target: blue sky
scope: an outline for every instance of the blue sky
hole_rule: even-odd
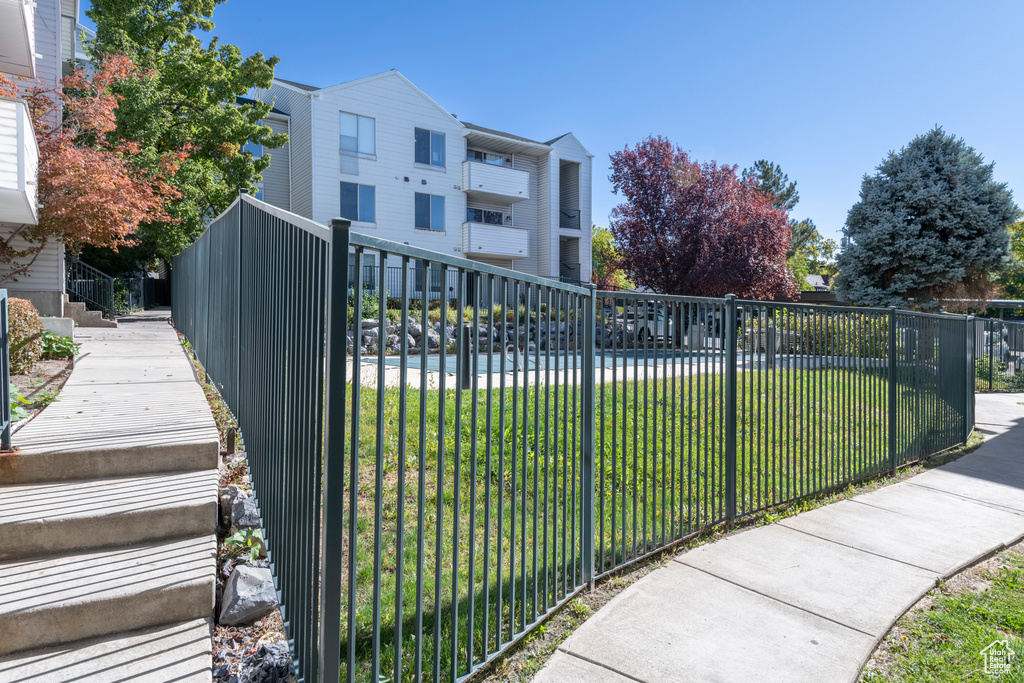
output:
[[[244,51],[279,56],[278,77],[324,86],[396,68],[460,119],[545,141],[570,129],[594,155],[593,216],[597,225],[607,225],[609,212],[619,201],[608,181],[608,154],[653,134],[663,134],[698,159],[748,166],[761,157],[776,162],[798,185],[800,201],[792,216],[812,218],[826,236],[838,237],[850,206],[857,201],[861,179],[887,155],[938,123],[996,163],[995,179],[1008,183],[1020,205],[1024,191],[1024,58],[1019,46],[1024,20],[1024,3],[1018,1],[855,2],[536,2],[286,2],[266,0],[229,0],[215,11],[216,35]]]

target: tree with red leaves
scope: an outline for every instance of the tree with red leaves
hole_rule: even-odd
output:
[[[791,236],[787,213],[773,206],[772,201],[751,182],[737,176],[737,166],[720,166],[713,162],[698,163],[664,137],[656,136],[611,155],[613,190],[627,199],[613,210],[611,228],[621,252],[621,264],[637,284],[660,293],[717,297],[731,292],[741,298],[765,300],[795,297],[792,275],[785,262]]]
[[[125,57],[109,57],[90,76],[79,70],[65,77],[57,88],[30,82],[21,96],[28,102],[39,151],[38,182],[39,224],[20,226],[0,236],[0,282],[27,274],[43,249],[53,240],[65,243],[73,251],[86,244],[116,249],[134,244],[133,235],[141,222],[172,221],[165,209],[166,202],[179,196],[179,191],[168,182],[189,152],[188,148],[159,152],[113,137],[119,96],[113,93],[113,85],[126,79],[141,79],[147,76]],[[18,88],[0,73],[0,96],[19,97]]]

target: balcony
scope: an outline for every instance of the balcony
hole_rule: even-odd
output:
[[[35,77],[34,60],[34,3],[27,0],[0,0],[0,71],[6,74],[30,78]]]
[[[38,150],[26,103],[22,100],[0,98],[0,221],[19,224],[34,224],[38,223],[37,200]]]
[[[463,222],[463,253],[465,257],[482,256],[513,258],[523,258],[529,256],[529,230],[521,228],[470,222]]]
[[[479,200],[512,203],[529,199],[529,172],[472,160],[465,160],[463,164],[463,189],[469,196]]]

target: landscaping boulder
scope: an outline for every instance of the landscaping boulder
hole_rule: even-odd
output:
[[[222,625],[233,626],[251,623],[271,612],[278,604],[271,571],[267,568],[258,568],[247,565],[237,565],[224,586],[220,616],[218,621]]]
[[[233,521],[233,512],[235,504],[242,499],[249,497],[248,492],[235,486],[227,486],[219,492],[219,521],[221,528],[226,529],[231,528]]]
[[[251,497],[237,499],[232,508],[232,514],[231,525],[234,529],[253,528],[260,528],[260,521],[255,499]]]
[[[431,329],[427,331],[427,336],[428,348],[433,349],[440,347],[441,340],[439,332]]]
[[[242,663],[242,673],[239,678],[239,683],[285,683],[295,672],[293,661],[286,641],[269,644],[261,645],[256,652],[244,659]]]

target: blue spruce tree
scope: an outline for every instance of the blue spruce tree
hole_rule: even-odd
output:
[[[847,240],[837,262],[839,273],[835,286],[841,296],[852,303],[876,306],[906,306],[934,310],[940,307],[940,299],[983,298],[993,290],[988,274],[1001,268],[1008,251],[1007,227],[1020,213],[1007,186],[993,180],[993,164],[985,164],[981,156],[961,140],[938,127],[916,138],[897,153],[890,153],[873,176],[864,176],[859,202],[850,209],[844,230]]]

